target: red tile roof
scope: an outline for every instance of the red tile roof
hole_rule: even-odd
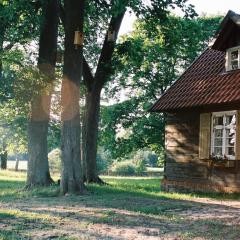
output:
[[[149,111],[157,111],[164,112],[190,108],[195,108],[205,106],[217,105],[235,103],[240,103],[240,70],[237,70],[226,72],[225,67],[225,52],[215,50],[208,48],[203,52],[183,74],[161,97],[152,107]]]

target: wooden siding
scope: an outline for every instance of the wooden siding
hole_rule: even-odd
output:
[[[167,114],[166,119],[165,141],[166,149],[165,176],[164,180],[162,184],[164,190],[169,190],[174,189],[177,191],[185,189],[201,191],[232,191],[236,192],[238,190],[240,193],[240,175],[238,166],[240,161],[236,161],[234,167],[230,168],[213,167],[208,161],[199,159],[199,149],[200,113],[196,112],[185,112],[183,113],[175,113]]]

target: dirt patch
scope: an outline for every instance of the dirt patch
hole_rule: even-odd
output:
[[[159,211],[154,213],[144,213],[144,211],[138,211],[121,208],[108,207],[100,205],[90,197],[82,199],[81,197],[73,200],[65,197],[57,198],[37,198],[27,202],[23,201],[15,202],[10,204],[4,203],[0,203],[0,213],[12,214],[12,217],[0,218],[0,230],[0,234],[6,234],[10,231],[15,233],[21,239],[61,239],[122,240],[155,240],[164,239],[168,240],[179,239],[240,239],[240,203],[236,201],[221,201],[202,198],[192,200],[153,200],[149,199],[144,202],[142,198],[127,198],[128,205],[136,206],[140,209],[152,204],[155,208],[159,206]]]

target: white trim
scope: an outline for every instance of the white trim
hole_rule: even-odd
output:
[[[214,137],[214,129],[221,129],[223,130],[222,137],[222,147],[221,145],[222,151],[222,155],[223,157],[225,154],[228,158],[230,160],[235,160],[235,156],[234,155],[226,155],[226,153],[226,148],[227,146],[226,141],[227,139],[226,134],[226,130],[230,128],[226,127],[226,116],[229,115],[234,115],[236,116],[237,111],[225,111],[223,112],[213,112],[211,118],[211,154],[214,152],[214,146],[215,148],[214,142],[215,138]],[[222,116],[223,118],[223,125],[215,126],[214,128],[213,124],[213,121],[214,117],[219,117]],[[236,137],[235,135],[235,138],[234,151],[236,155]],[[218,147],[217,145],[216,147]]]
[[[238,69],[240,69],[240,46],[236,46],[236,47],[229,48],[226,52],[226,64],[225,62],[226,71],[229,71],[234,70],[236,69],[232,69],[231,64],[231,53],[234,51],[238,51]]]

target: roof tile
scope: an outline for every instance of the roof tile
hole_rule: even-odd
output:
[[[240,102],[240,70],[236,70],[227,72],[225,70],[225,52],[214,50],[209,48],[204,51],[182,75],[162,96],[152,107],[150,111],[171,111],[180,109],[204,106],[215,105],[225,103]]]

